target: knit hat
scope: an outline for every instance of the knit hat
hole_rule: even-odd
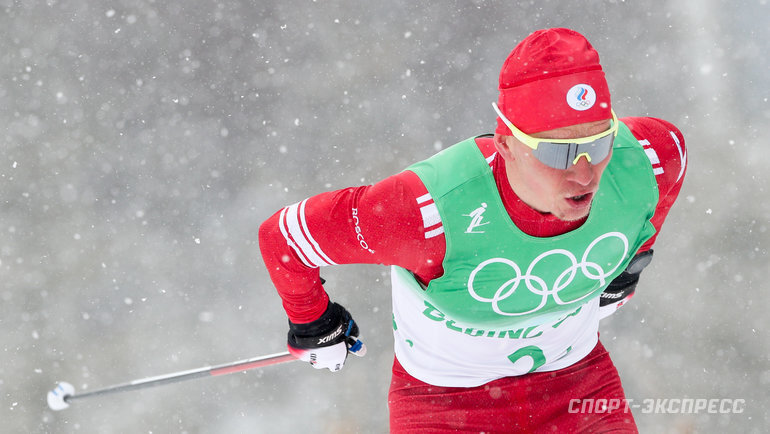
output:
[[[519,129],[528,134],[588,122],[611,118],[611,105],[609,89],[596,51],[583,35],[567,28],[552,28],[535,31],[518,44],[506,59],[500,72],[498,105],[503,114]],[[496,132],[503,135],[512,135],[510,130],[498,117]]]

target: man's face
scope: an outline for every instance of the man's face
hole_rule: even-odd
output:
[[[533,150],[512,136],[504,136],[495,134],[495,143],[498,151],[505,160],[508,179],[514,192],[528,205],[538,211],[552,214],[562,220],[571,221],[582,219],[588,215],[592,201],[598,189],[600,179],[611,157],[611,153],[603,160],[595,165],[587,161],[586,157],[580,157],[577,163],[564,170],[548,167],[532,155]],[[566,139],[586,137],[606,131],[610,125],[608,120],[580,124],[532,134],[532,137],[558,139]]]

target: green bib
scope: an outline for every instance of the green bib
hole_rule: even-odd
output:
[[[622,122],[611,159],[603,175],[586,222],[579,228],[558,236],[543,238],[529,236],[515,226],[503,205],[491,170],[472,137],[408,168],[420,177],[438,208],[446,238],[446,253],[443,263],[444,275],[431,281],[425,290],[406,269],[395,269],[398,276],[448,319],[462,325],[484,329],[518,327],[544,324],[565,316],[599,295],[613,279],[623,272],[641,245],[656,233],[650,221],[658,201],[657,185],[650,163],[641,146]]]

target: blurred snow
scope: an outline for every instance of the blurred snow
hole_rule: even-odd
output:
[[[94,389],[139,378],[283,351],[287,321],[257,252],[257,225],[280,207],[324,190],[377,181],[468,136],[493,131],[498,68],[515,43],[538,27],[567,26],[585,33],[600,52],[618,115],[647,115],[668,119],[683,130],[689,147],[690,168],[684,188],[656,244],[656,259],[646,271],[633,302],[602,324],[602,338],[617,365],[629,398],[745,398],[743,414],[635,414],[642,432],[763,432],[770,423],[770,375],[768,255],[770,215],[768,184],[768,52],[770,7],[765,0],[736,3],[724,0],[569,3],[545,0],[520,2],[452,1],[425,5],[413,2],[247,1],[66,0],[28,1],[0,0],[0,326],[0,417],[7,432],[386,432],[389,371],[392,360],[388,279],[383,267],[346,266],[324,272],[331,292],[358,317],[370,352],[335,375],[294,364],[82,401],[57,414],[46,408],[45,393],[64,379],[79,390]]]

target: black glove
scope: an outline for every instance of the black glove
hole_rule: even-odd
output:
[[[296,324],[289,321],[288,346],[289,351],[298,359],[309,362],[314,368],[319,369],[327,368],[333,372],[339,371],[344,365],[348,352],[362,357],[366,352],[366,348],[362,341],[358,340],[359,330],[357,325],[348,311],[339,304],[330,302],[324,314],[318,319],[310,323],[302,324]]]
[[[650,250],[637,254],[631,261],[624,272],[622,273],[612,281],[600,296],[600,317],[603,318],[613,313],[630,299],[633,295],[643,269],[651,262],[654,250]]]

